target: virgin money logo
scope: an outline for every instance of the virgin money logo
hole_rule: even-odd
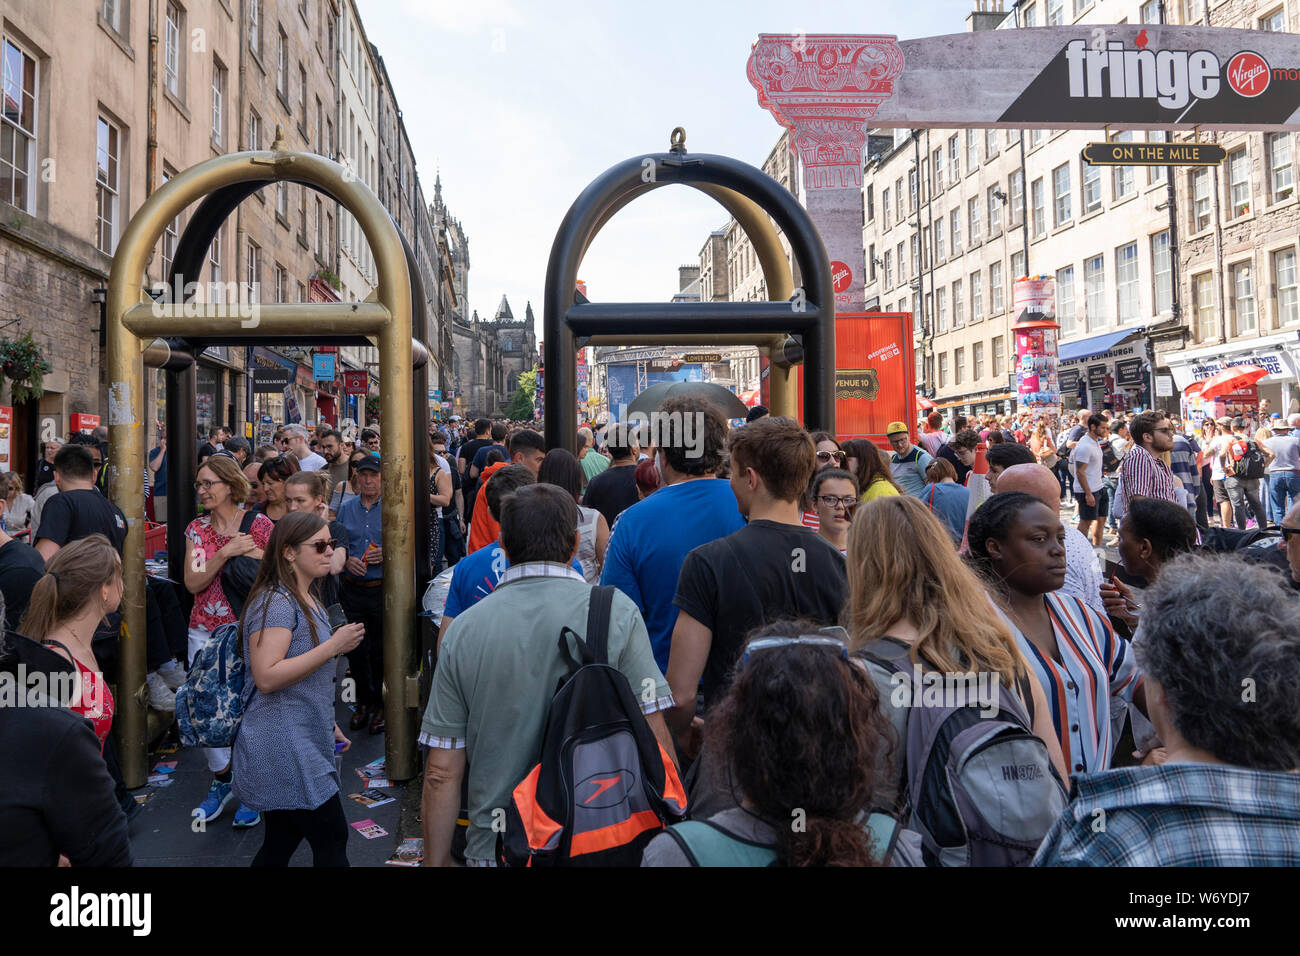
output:
[[[835,293],[843,293],[849,290],[852,279],[852,274],[851,270],[847,264],[838,260],[834,260],[831,264],[833,283],[833,289]]]
[[[1230,87],[1241,96],[1251,98],[1259,96],[1267,90],[1270,82],[1270,67],[1261,55],[1250,51],[1245,51],[1235,55],[1228,64],[1227,77]]]

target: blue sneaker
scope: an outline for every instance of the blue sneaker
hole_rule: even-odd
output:
[[[232,782],[222,782],[214,778],[211,785],[206,798],[191,815],[194,819],[201,819],[206,824],[214,821],[221,816],[227,806],[234,798]]]
[[[241,829],[255,827],[261,822],[260,813],[247,807],[241,803],[238,807],[233,820],[233,827]]]

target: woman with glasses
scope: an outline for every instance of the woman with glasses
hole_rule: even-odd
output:
[[[818,533],[842,554],[846,554],[848,533],[854,508],[858,501],[859,487],[856,478],[848,472],[840,469],[824,469],[815,473],[808,493],[820,519]]]
[[[262,503],[257,509],[274,523],[279,520],[289,511],[285,497],[285,483],[288,478],[300,471],[297,461],[290,455],[285,454],[269,460],[263,463],[258,471],[262,494]]]
[[[816,449],[815,473],[828,468],[845,469],[846,456],[838,441],[827,432],[814,432],[811,437]],[[818,513],[812,501],[805,495],[801,505],[803,525],[815,531],[819,529],[819,520]]]
[[[864,439],[853,439],[844,443],[844,450],[846,454],[846,470],[855,476],[860,489],[860,501],[865,502],[881,497],[900,495],[902,492],[892,477],[888,461],[874,443]]]
[[[865,671],[850,661],[846,644],[807,621],[781,621],[755,631],[749,639],[728,692],[712,712],[705,731],[709,751],[718,755],[732,789],[733,805],[707,818],[677,824],[660,833],[646,846],[642,866],[877,866],[887,864],[897,825],[888,815],[872,812],[884,806],[880,797],[888,785],[889,726],[877,688]]]
[[[196,596],[189,622],[188,647],[192,662],[219,626],[237,621],[224,590],[221,570],[226,563],[238,557],[261,559],[275,525],[265,514],[240,509],[249,489],[246,478],[233,458],[216,455],[208,458],[196,474],[195,489],[206,513],[191,522],[184,532],[188,540],[183,580],[188,591]],[[209,769],[214,775],[207,796],[192,815],[209,823],[218,818],[233,799],[231,752],[229,748],[204,748]],[[234,824],[237,828],[252,827],[261,820],[256,812],[240,805],[235,815]]]
[[[285,867],[304,838],[312,848],[314,866],[348,866],[346,851],[348,828],[339,794],[340,783],[334,757],[351,746],[334,719],[334,683],[337,656],[357,648],[365,633],[361,623],[345,624],[331,635],[328,615],[318,595],[319,582],[330,574],[333,551],[329,527],[315,514],[300,512],[287,515],[273,530],[240,624],[243,656],[248,668],[243,697],[244,708],[233,756],[240,801],[266,816],[264,843],[251,864],[256,867]]]

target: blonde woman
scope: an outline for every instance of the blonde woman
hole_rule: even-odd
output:
[[[852,650],[884,637],[908,645],[912,663],[944,673],[996,673],[1003,693],[1016,694],[1032,717],[1032,732],[1042,740],[1063,781],[1069,777],[1043,689],[1031,673],[1009,627],[995,611],[983,583],[955,552],[950,534],[921,501],[908,495],[878,499],[858,506],[849,535],[847,562],[850,597],[847,618]],[[906,722],[905,708],[885,707],[901,738]]]

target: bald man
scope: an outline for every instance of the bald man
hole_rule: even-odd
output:
[[[1066,576],[1060,593],[1078,597],[1101,614],[1107,616],[1100,591],[1104,576],[1098,556],[1086,537],[1076,529],[1065,524]],[[1020,464],[1007,467],[999,477],[997,487],[999,493],[1020,491],[1038,498],[1059,514],[1060,504],[1060,486],[1054,472],[1039,464]]]

